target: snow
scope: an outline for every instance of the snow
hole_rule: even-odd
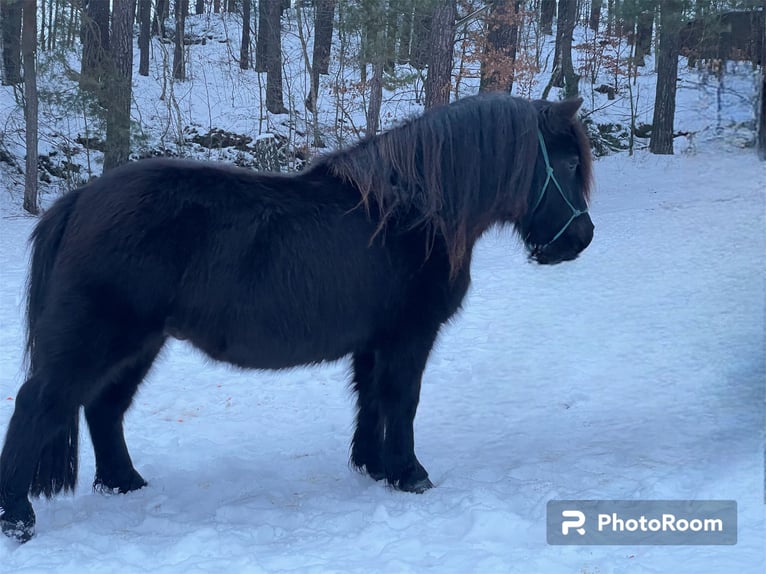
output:
[[[170,344],[142,387],[125,425],[135,464],[150,486],[128,495],[103,496],[88,488],[95,467],[88,438],[81,438],[80,487],[75,496],[36,501],[37,536],[25,545],[0,540],[0,563],[6,572],[424,572],[756,572],[764,565],[763,429],[764,425],[764,206],[766,171],[750,152],[678,157],[616,156],[596,162],[598,186],[592,203],[596,238],[578,261],[548,268],[527,263],[518,242],[507,232],[491,232],[477,245],[473,267],[474,282],[461,315],[445,328],[426,371],[416,427],[417,451],[437,487],[421,495],[395,492],[347,468],[354,409],[347,383],[347,363],[283,372],[243,372],[211,362],[181,343]],[[738,545],[727,547],[558,547],[545,544],[545,506],[549,499],[735,499],[739,506]],[[0,427],[6,428],[21,375],[23,285],[26,271],[26,239],[34,221],[4,204],[0,241]]]
[[[473,285],[460,316],[444,329],[427,368],[416,426],[416,449],[437,487],[420,496],[393,491],[347,468],[354,411],[346,362],[284,372],[244,372],[212,362],[180,342],[169,344],[140,391],[126,419],[126,434],[134,462],[150,486],[128,495],[103,496],[89,489],[94,472],[92,448],[83,424],[79,489],[75,496],[35,501],[37,536],[23,546],[0,536],[0,573],[153,572],[320,572],[559,573],[761,573],[765,563],[764,446],[766,211],[766,169],[750,148],[755,76],[751,68],[731,64],[724,80],[719,111],[717,80],[681,66],[675,130],[697,132],[693,138],[676,138],[676,157],[618,154],[598,160],[591,213],[597,230],[592,244],[577,261],[549,268],[528,264],[517,240],[507,232],[490,232],[474,250]],[[174,147],[179,125],[221,128],[257,137],[287,130],[295,144],[312,117],[299,115],[307,89],[293,21],[285,38],[286,104],[297,109],[289,116],[267,116],[260,107],[263,77],[239,70],[228,55],[239,46],[217,42],[227,33],[238,38],[236,18],[190,17],[187,24],[214,37],[206,46],[190,46],[189,82],[173,84],[177,107],[162,94],[163,46],[155,42],[150,77],[135,76],[133,119],[147,126],[146,145]],[[561,547],[546,545],[545,510],[550,499],[688,499],[735,499],[739,506],[739,544],[727,547]],[[27,239],[35,221],[20,212],[21,177],[0,163],[0,429],[6,429],[22,381],[23,289],[27,270]],[[336,104],[346,105],[345,137],[364,123],[363,96],[350,88],[342,102],[331,92],[331,81],[356,82],[350,67],[322,80],[319,123],[335,146]],[[86,129],[76,103],[42,104],[41,152],[59,149]],[[0,87],[3,143],[23,166],[23,120],[10,88]],[[598,120],[628,124],[628,102],[588,93],[585,101]],[[639,121],[651,121],[654,76],[651,59],[637,80]],[[411,96],[385,92],[382,125],[420,110]],[[56,67],[40,84],[66,99],[75,85]],[[80,153],[74,159],[100,172],[98,152]],[[55,184],[43,189],[42,204],[48,206],[58,193]],[[233,161],[234,155],[216,151],[204,155]],[[534,90],[538,96],[550,70],[542,73]],[[476,88],[466,79],[461,94]]]

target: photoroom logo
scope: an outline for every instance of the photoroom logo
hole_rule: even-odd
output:
[[[575,531],[581,536],[585,535],[586,531],[583,527],[585,523],[586,518],[583,512],[576,510],[565,510],[561,513],[563,518],[575,518],[575,520],[562,520],[561,529],[563,535],[568,535],[570,529],[576,529]]]
[[[733,545],[737,543],[737,502],[732,500],[549,500],[546,509],[546,537],[548,544],[557,545]]]

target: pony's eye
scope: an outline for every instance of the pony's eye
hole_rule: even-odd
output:
[[[572,158],[567,164],[567,168],[568,168],[570,172],[574,173],[580,165],[579,158]]]

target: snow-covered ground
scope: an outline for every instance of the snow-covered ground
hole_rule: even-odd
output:
[[[75,496],[35,502],[38,535],[24,546],[0,539],[0,572],[15,572],[271,572],[623,573],[628,572],[737,574],[761,573],[764,563],[764,304],[766,167],[750,152],[716,152],[687,156],[617,156],[598,161],[592,215],[597,228],[594,241],[578,261],[549,268],[528,264],[517,241],[506,232],[491,232],[477,247],[473,268],[474,284],[459,319],[445,329],[427,369],[416,427],[417,452],[437,486],[423,495],[401,494],[347,468],[353,409],[344,363],[287,372],[241,372],[210,362],[179,342],[169,346],[143,386],[125,424],[135,464],[150,485],[126,496],[102,496],[88,488],[95,468],[88,437],[82,437],[80,488]],[[559,547],[546,544],[545,512],[548,499],[735,499],[739,506],[738,545],[722,547]],[[21,381],[22,315],[27,236],[34,223],[2,196],[0,210],[0,429],[6,428]]]

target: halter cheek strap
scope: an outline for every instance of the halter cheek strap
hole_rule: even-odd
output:
[[[530,213],[530,218],[532,217],[540,205],[548,188],[549,183],[552,181],[559,192],[562,198],[571,211],[571,215],[567,221],[551,240],[545,244],[540,248],[544,248],[556,241],[568,228],[575,218],[581,215],[588,213],[588,209],[582,210],[576,209],[569,200],[563,190],[556,178],[548,156],[547,148],[541,131],[538,129],[538,138],[540,145],[542,155],[545,163],[546,173],[546,179],[539,195]],[[527,235],[527,240],[531,232],[531,230]]]

